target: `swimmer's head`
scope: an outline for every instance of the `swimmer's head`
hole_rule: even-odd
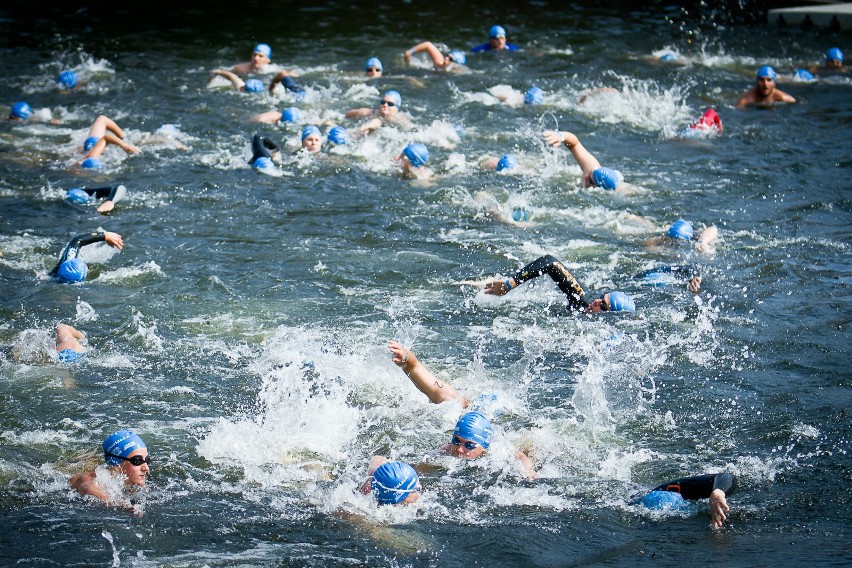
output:
[[[686,506],[685,500],[680,493],[669,491],[653,491],[642,497],[641,502],[646,508],[653,510],[680,510]]]
[[[129,430],[121,430],[114,433],[105,439],[102,444],[106,464],[113,467],[121,465],[123,460],[120,458],[125,458],[138,449],[147,448],[145,442],[136,434]]]
[[[458,420],[454,430],[454,435],[453,443],[457,445],[457,438],[462,438],[480,446],[486,449],[489,447],[493,429],[490,420],[483,414],[475,411],[466,413]]]
[[[376,57],[372,57],[366,61],[365,66],[365,72],[368,77],[374,78],[381,77],[383,70],[383,66],[380,60]]]
[[[307,125],[302,129],[301,138],[302,147],[312,153],[319,152],[321,148],[322,142],[321,133],[318,127],[314,125]]]
[[[462,51],[458,50],[453,50],[449,52],[448,57],[454,62],[460,65],[466,65],[466,56]]]
[[[490,28],[489,33],[489,39],[506,38],[506,31],[501,25],[495,25]]]
[[[396,461],[389,461],[378,467],[373,474],[370,485],[377,502],[382,505],[397,504],[409,499],[405,502],[414,502],[417,498],[407,499],[414,493],[419,493],[421,489],[418,476],[413,467],[408,464]]]
[[[524,94],[524,104],[542,104],[544,96],[544,92],[540,88],[536,87],[532,87]]]
[[[263,170],[274,169],[274,164],[271,158],[262,156],[253,161],[252,166],[254,169]]]
[[[295,107],[289,107],[282,110],[281,115],[280,122],[288,123],[294,123],[299,121],[301,117],[301,114],[299,109]]]
[[[60,73],[57,78],[56,81],[60,88],[64,90],[71,90],[77,86],[78,82],[78,77],[77,73],[71,70]]]
[[[518,162],[516,158],[512,154],[508,154],[501,157],[497,164],[496,169],[499,172],[505,171],[509,171],[513,170],[518,167]]]
[[[337,145],[343,145],[347,144],[348,138],[347,132],[344,128],[339,126],[335,126],[328,131],[327,138],[328,142]]]
[[[86,139],[83,144],[83,150],[88,153],[96,145],[100,138],[96,136],[91,136]]]
[[[623,180],[623,176],[619,171],[609,168],[601,167],[592,172],[591,178],[595,186],[608,190],[616,190]]]
[[[420,167],[425,165],[429,159],[429,152],[427,147],[421,143],[411,143],[405,147],[402,154],[410,163],[414,167]]]
[[[264,85],[262,81],[258,79],[252,78],[247,80],[246,81],[243,90],[248,93],[258,93],[264,91]]]
[[[14,103],[10,110],[9,119],[27,120],[33,114],[33,110],[29,104],[25,102],[18,102]]]
[[[815,79],[812,73],[807,70],[808,69],[800,68],[793,73],[793,77],[801,81],[812,81]]]
[[[401,97],[400,93],[394,90],[390,90],[385,92],[382,99],[388,99],[392,100],[395,104],[397,108],[401,107]]]
[[[663,62],[673,62],[677,60],[677,56],[674,53],[670,52],[665,52],[659,59]]]
[[[270,45],[263,43],[261,43],[256,45],[253,51],[253,55],[257,54],[258,55],[265,59],[264,63],[268,63],[271,61],[271,57],[272,51]]]
[[[777,75],[774,69],[770,65],[766,65],[759,68],[756,74],[756,79],[764,78],[768,78],[775,81]]]
[[[81,167],[85,169],[102,169],[103,165],[102,161],[96,157],[85,158],[81,164]]]
[[[513,221],[518,222],[524,222],[528,221],[529,217],[529,211],[522,207],[518,207],[513,209],[512,213],[512,217]]]
[[[826,60],[825,62],[827,66],[838,67],[842,66],[844,61],[844,57],[842,51],[838,48],[834,47],[829,49],[826,54]]]
[[[63,261],[59,266],[57,274],[58,278],[64,282],[74,283],[84,281],[87,275],[87,265],[81,258],[74,258]]]
[[[609,298],[609,311],[617,312],[622,311],[635,312],[635,304],[630,296],[623,292],[617,291],[613,291],[608,294]]]
[[[77,188],[72,188],[66,193],[65,200],[72,204],[83,205],[87,205],[91,202],[91,198],[88,193],[81,189]]]
[[[693,225],[689,221],[683,220],[678,220],[671,225],[667,232],[668,236],[674,239],[678,239],[690,241],[694,235]]]

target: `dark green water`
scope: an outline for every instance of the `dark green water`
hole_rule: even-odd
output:
[[[848,35],[733,26],[686,18],[677,7],[539,4],[260,4],[70,10],[0,9],[1,110],[22,99],[63,124],[4,125],[0,139],[0,378],[0,565],[301,566],[848,565],[850,474],[850,130],[852,81],[845,77],[779,85],[801,103],[765,111],[732,108],[760,64],[772,64],[782,73],[818,61],[829,46],[848,49]],[[369,106],[389,87],[400,91],[416,130],[386,130],[317,159],[286,158],[277,178],[248,169],[249,139],[256,130],[295,147],[297,129],[250,124],[251,114],[298,105],[306,121],[359,125],[342,117],[350,107]],[[71,492],[66,483],[80,453],[96,450],[105,435],[128,425],[145,438],[154,461],[140,516],[90,503]],[[485,406],[498,428],[491,457],[466,464],[435,455],[461,411],[456,405],[431,405],[390,362],[384,343],[393,337],[412,347],[436,373]],[[497,300],[452,283],[503,274],[547,252],[564,259],[589,290],[624,289],[640,308],[635,316],[563,317],[559,292],[547,281]],[[653,514],[628,504],[634,493],[672,477],[725,470],[741,479],[726,529],[711,532],[705,503],[684,514]],[[299,71],[308,96],[251,96],[205,86],[209,69],[244,60],[259,40],[272,44],[274,64]],[[435,467],[421,478],[427,491],[415,509],[380,509],[353,491],[374,452]],[[403,69],[399,53],[423,38],[464,49],[481,42],[491,23],[503,24],[522,53],[468,55],[470,74],[436,74],[423,65]],[[539,132],[557,127],[577,133],[601,162],[624,172],[630,193],[579,189],[579,171],[566,151],[546,150]],[[120,254],[89,250],[90,277],[83,285],[60,285],[46,276],[70,236],[98,228],[120,232],[127,246]],[[132,158],[110,148],[105,172],[85,175],[73,167],[89,126],[98,113],[114,117],[145,153]],[[720,239],[711,255],[684,249],[648,250],[644,242],[680,217],[720,227]],[[647,287],[632,276],[655,265],[695,261],[704,271],[704,289],[696,302],[683,286]],[[63,192],[75,185],[125,183],[129,195],[109,217],[66,205]],[[55,322],[69,321],[87,334],[91,353],[74,368],[44,364]],[[430,186],[401,180],[391,159],[413,139],[428,144],[437,177]],[[721,138],[683,141],[675,134],[712,104],[726,125]],[[515,153],[528,173],[505,177],[479,168],[481,158]],[[542,481],[523,482],[511,459],[512,444],[530,448]],[[488,203],[532,212],[528,228],[502,222],[488,212]],[[86,83],[72,95],[57,94],[52,79],[65,68],[76,68]],[[501,104],[493,94],[517,96],[535,84],[546,92],[544,106]],[[387,77],[374,85],[361,80],[362,62],[374,54],[383,60]],[[585,89],[618,86],[625,94],[577,103]],[[651,55],[668,47],[683,55],[687,65],[659,65]]]

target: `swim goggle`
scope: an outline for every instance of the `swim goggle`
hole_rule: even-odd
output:
[[[138,455],[130,457],[124,457],[109,453],[105,453],[105,456],[126,461],[130,462],[134,467],[140,467],[144,463],[150,465],[151,461],[150,456],[143,457]]]
[[[474,450],[481,446],[475,442],[471,441],[467,441],[463,442],[457,435],[454,435],[451,441],[451,444],[456,445],[462,445],[468,450]]]

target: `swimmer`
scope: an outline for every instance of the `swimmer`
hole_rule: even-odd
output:
[[[280,70],[272,80],[269,87],[269,93],[274,94],[275,87],[280,83],[288,90],[296,94],[300,100],[305,94],[305,89],[293,79],[292,75],[286,71]]]
[[[390,341],[387,346],[392,354],[392,362],[401,368],[418,390],[425,394],[431,403],[437,404],[458,399],[464,409],[471,403],[449,384],[436,378],[419,360],[412,351],[408,350],[396,341]],[[489,419],[480,412],[467,412],[457,421],[451,441],[441,447],[442,453],[464,459],[477,459],[485,454],[490,445],[493,428]],[[519,450],[515,450],[515,457],[522,468],[524,477],[537,480],[538,476],[529,457]]]
[[[68,202],[78,205],[87,205],[91,203],[93,199],[101,199],[103,200],[97,208],[98,212],[103,214],[113,210],[116,203],[122,200],[126,194],[126,188],[123,184],[118,186],[93,188],[73,188],[67,191],[65,198]]]
[[[499,173],[503,173],[507,174],[514,173],[522,173],[522,169],[516,157],[511,154],[506,154],[499,158],[494,157],[489,158],[481,162],[481,168],[488,170],[495,170]]]
[[[23,101],[13,103],[8,116],[8,120],[14,122],[22,122],[26,121],[41,122],[48,122],[55,125],[61,123],[60,119],[52,118],[48,118],[44,115],[50,116],[51,113],[46,109],[35,114],[30,105]]]
[[[506,31],[501,25],[493,25],[489,31],[489,42],[471,48],[471,53],[477,53],[487,51],[498,51],[503,50],[512,51],[519,50],[518,45],[508,44],[506,41]]]
[[[539,258],[524,267],[508,278],[489,281],[484,284],[484,290],[486,294],[498,296],[505,295],[525,282],[546,274],[553,280],[568,299],[567,309],[571,312],[584,312],[591,313],[612,311],[617,312],[623,311],[635,312],[635,303],[625,292],[615,291],[605,293],[599,298],[590,301],[586,299],[586,293],[577,280],[558,259],[551,255],[547,255]]]
[[[301,118],[301,113],[297,107],[288,107],[280,111],[270,111],[252,116],[250,121],[271,124],[283,123],[283,124],[299,122]]]
[[[257,167],[268,167],[272,165],[273,160],[279,156],[280,152],[280,147],[270,139],[257,133],[253,137],[251,146],[252,148],[252,157],[249,161],[250,165],[254,166],[261,160]]]
[[[544,100],[544,93],[541,88],[536,87],[532,87],[528,89],[524,95],[524,104],[531,105],[535,105],[542,104]]]
[[[338,126],[332,126],[327,133],[327,141],[330,146],[337,146],[346,145],[348,142],[348,134],[345,128]]]
[[[301,136],[301,148],[312,154],[320,152],[322,148],[322,138],[321,133],[318,127],[314,125],[307,125],[302,129]]]
[[[376,79],[382,77],[383,71],[383,66],[381,61],[376,57],[371,57],[366,61],[365,66],[365,74],[368,79]]]
[[[827,51],[823,65],[816,66],[812,66],[809,68],[811,73],[822,75],[828,75],[842,73],[846,73],[850,70],[844,66],[844,54],[839,48],[833,47]]]
[[[585,104],[589,98],[602,95],[609,94],[621,94],[621,91],[615,88],[611,87],[601,87],[585,91],[582,93],[578,100],[578,104]]]
[[[735,475],[730,473],[720,473],[695,476],[674,480],[660,485],[643,496],[634,497],[632,504],[640,504],[652,510],[678,510],[684,507],[684,500],[709,499],[711,521],[710,526],[714,529],[722,528],[730,509],[726,498],[734,493],[737,487],[737,479]]]
[[[109,473],[117,478],[123,479],[123,491],[125,495],[137,493],[144,487],[149,471],[150,458],[145,442],[137,435],[129,430],[120,430],[107,437],[102,444],[105,460]],[[70,486],[83,496],[91,495],[106,503],[116,503],[116,496],[110,495],[102,484],[98,482],[97,473],[94,469],[73,476],[69,481]]]
[[[694,246],[697,251],[705,253],[709,253],[713,252],[712,246],[716,241],[718,237],[718,229],[713,225],[704,228],[696,233],[691,222],[681,219],[673,223],[666,232],[665,234],[653,237],[646,242],[646,246],[649,248],[673,245],[686,242],[694,242]]]
[[[756,74],[755,86],[749,90],[740,98],[736,104],[737,108],[742,108],[748,105],[753,105],[768,106],[774,103],[797,103],[796,99],[790,95],[776,88],[776,71],[770,66],[766,65],[759,68]]]
[[[636,278],[642,281],[643,284],[651,286],[664,286],[672,282],[672,280],[687,280],[687,290],[695,294],[699,293],[702,281],[701,275],[697,265],[691,264],[687,265],[669,265],[656,267],[639,273]]]
[[[373,455],[370,460],[368,466],[368,476],[358,490],[364,495],[372,493],[379,505],[406,505],[414,503],[419,499],[422,488],[417,474],[413,467],[403,462],[388,460],[385,456]]]
[[[64,92],[72,91],[76,89],[80,86],[78,74],[72,70],[61,72],[57,77],[56,82],[60,90]]]
[[[386,124],[392,124],[400,126],[408,130],[411,126],[411,122],[409,116],[401,112],[401,96],[396,90],[391,90],[384,93],[379,101],[378,109],[362,108],[352,109],[345,114],[345,118],[370,118],[370,120],[363,124],[359,129],[361,133],[366,134],[370,133]]]
[[[721,119],[717,113],[713,108],[708,108],[699,119],[688,127],[689,129],[707,132],[715,132],[719,134],[723,133],[723,125]]]
[[[49,273],[50,277],[55,277],[64,282],[80,282],[86,279],[88,269],[86,263],[79,257],[80,249],[84,246],[100,242],[105,242],[112,247],[122,251],[124,244],[120,234],[112,232],[97,232],[80,234],[74,237],[65,247],[58,263]]]
[[[253,73],[262,72],[264,67],[270,64],[272,51],[270,46],[263,43],[255,45],[251,60],[247,62],[234,65],[229,71],[241,75],[246,75]]]
[[[623,175],[618,171],[613,169],[601,167],[600,163],[580,142],[577,136],[569,132],[545,131],[543,137],[548,145],[555,147],[565,144],[571,152],[574,158],[583,171],[583,187],[600,187],[607,190],[616,190],[623,181]]]
[[[415,179],[427,179],[433,176],[433,172],[426,167],[429,159],[429,152],[427,147],[420,143],[411,143],[406,146],[401,154],[396,159],[401,165],[403,177]]]
[[[138,154],[142,151],[134,145],[124,142],[125,132],[111,119],[104,115],[100,115],[94,121],[82,148],[87,153],[80,165],[85,169],[99,169],[103,167],[101,157],[107,146],[111,144],[118,146],[128,154]]]
[[[424,41],[405,51],[403,55],[405,63],[409,64],[412,56],[417,53],[424,52],[429,56],[433,63],[435,69],[439,70],[454,71],[461,69],[466,63],[466,57],[462,51],[456,50],[452,50],[445,56],[441,52],[432,42]]]
[[[259,93],[264,91],[264,84],[258,79],[250,79],[244,80],[231,71],[220,69],[215,69],[209,73],[211,74],[207,85],[217,76],[223,77],[230,81],[233,86],[237,91],[249,93]]]
[[[56,327],[55,331],[56,337],[56,349],[58,357],[58,361],[62,363],[75,363],[82,357],[86,350],[79,340],[85,339],[85,335],[74,327],[69,325],[60,323]]]

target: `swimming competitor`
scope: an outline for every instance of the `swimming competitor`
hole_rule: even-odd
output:
[[[285,70],[280,70],[275,76],[270,83],[269,90],[269,94],[274,94],[275,87],[280,83],[288,90],[296,94],[299,100],[304,97],[305,89],[293,79],[293,75]]]
[[[366,108],[358,108],[349,110],[345,115],[346,118],[371,118],[359,127],[359,131],[364,134],[370,133],[386,124],[392,124],[402,127],[407,130],[411,128],[411,121],[407,114],[401,112],[401,95],[396,90],[389,90],[382,95],[377,110]]]
[[[577,136],[570,132],[544,131],[543,136],[547,144],[553,147],[557,147],[563,144],[567,146],[577,163],[583,171],[583,187],[600,187],[607,190],[616,190],[623,181],[623,175],[617,170],[601,167],[600,163],[580,142]]]
[[[643,496],[636,497],[632,500],[632,504],[641,504],[649,509],[658,510],[679,510],[685,506],[684,500],[709,499],[711,519],[710,526],[715,529],[721,528],[727,518],[730,508],[727,502],[727,497],[734,493],[737,487],[737,477],[729,472],[688,477],[667,482],[660,485]]]
[[[411,143],[406,146],[401,154],[396,159],[401,165],[403,177],[415,179],[427,179],[433,176],[433,173],[426,165],[429,159],[429,152],[427,147],[421,143]]]
[[[69,70],[62,72],[56,77],[56,82],[61,92],[66,92],[73,91],[80,86],[78,74],[72,70]]]
[[[307,125],[303,127],[301,134],[301,148],[311,154],[319,153],[321,151],[323,142],[320,130],[316,125]]]
[[[619,291],[606,292],[599,298],[590,301],[586,299],[586,293],[577,280],[558,259],[551,255],[547,255],[539,258],[522,268],[513,275],[505,279],[492,280],[484,284],[484,290],[486,294],[501,296],[505,295],[525,282],[546,274],[553,280],[568,299],[567,309],[571,312],[586,312],[590,313],[611,311],[616,312],[624,311],[635,312],[635,303],[626,293]]]
[[[646,243],[646,247],[650,248],[680,244],[685,242],[694,243],[694,247],[697,251],[705,253],[713,252],[712,246],[716,241],[718,237],[718,228],[714,225],[705,227],[696,233],[692,223],[683,219],[679,219],[672,224],[665,234],[650,238]]]
[[[348,134],[345,128],[338,126],[334,126],[327,131],[327,141],[330,147],[346,145],[348,142]]]
[[[48,109],[34,113],[33,108],[26,102],[20,101],[13,104],[8,115],[8,120],[14,122],[22,122],[26,121],[41,122],[48,122],[55,125],[62,122],[57,118],[46,118],[45,115],[52,115]]]
[[[125,133],[113,120],[104,115],[99,115],[92,124],[88,136],[84,142],[82,149],[87,153],[80,165],[85,169],[99,169],[103,167],[101,157],[107,146],[111,144],[118,146],[128,154],[138,154],[142,151],[137,147],[124,141]]]
[[[381,78],[383,73],[383,66],[381,61],[376,57],[371,57],[366,61],[365,66],[365,74],[368,79],[374,79]]]
[[[280,147],[270,139],[256,132],[253,137],[251,146],[252,148],[252,157],[249,161],[250,165],[259,168],[271,167],[274,161],[280,154]]]
[[[74,327],[69,325],[60,323],[55,327],[56,343],[56,349],[58,357],[58,361],[62,363],[75,363],[83,356],[86,350],[79,340],[85,339],[85,335]]]
[[[237,91],[249,93],[259,93],[264,91],[264,86],[262,81],[258,79],[252,78],[245,80],[245,81],[236,74],[234,72],[223,69],[215,69],[210,72],[208,84],[217,76],[223,77],[231,82],[233,86]]]
[[[457,50],[451,50],[447,55],[443,55],[439,49],[430,41],[424,41],[405,51],[403,55],[405,63],[409,64],[412,56],[421,52],[425,52],[432,61],[436,70],[457,71],[463,68],[466,64],[466,57],[463,51]]]
[[[827,51],[823,65],[810,67],[810,72],[821,75],[828,75],[840,73],[846,73],[850,70],[844,66],[844,54],[839,48],[833,47]]]
[[[112,247],[122,251],[124,244],[120,234],[112,232],[96,232],[76,235],[65,247],[58,263],[49,273],[50,277],[55,277],[64,282],[80,282],[86,279],[88,269],[86,263],[79,257],[80,249],[84,246],[100,242],[105,242]]]
[[[270,45],[262,43],[256,45],[252,54],[251,61],[234,65],[229,71],[241,75],[247,75],[253,73],[262,72],[264,67],[270,64],[272,51]]]
[[[449,384],[436,378],[419,360],[412,351],[408,350],[396,341],[390,341],[387,346],[392,354],[392,362],[401,368],[415,386],[435,405],[446,401],[459,400],[464,409],[471,403]],[[457,422],[450,442],[441,447],[442,453],[464,459],[477,459],[485,454],[490,445],[493,428],[489,419],[482,413],[474,411],[463,414]],[[515,456],[523,470],[524,477],[537,480],[538,476],[529,457],[519,450],[515,450]]]
[[[414,503],[419,499],[422,488],[417,474],[413,467],[407,463],[388,460],[385,456],[375,455],[370,458],[368,466],[368,476],[358,490],[363,494],[372,493],[379,505],[406,505]]]
[[[721,119],[716,111],[712,108],[708,108],[698,120],[691,124],[688,128],[689,130],[710,133],[723,134],[723,125]]]
[[[91,188],[73,188],[67,191],[65,198],[68,202],[78,205],[88,205],[95,199],[101,199],[103,200],[97,208],[98,213],[106,213],[112,211],[116,203],[122,200],[126,194],[126,188],[123,184],[118,186]]]
[[[790,95],[776,88],[776,71],[770,66],[766,65],[759,68],[756,74],[755,86],[742,95],[736,104],[737,108],[742,108],[748,105],[757,105],[766,106],[776,103],[797,103],[796,99]]]
[[[280,111],[270,111],[252,116],[250,121],[271,124],[276,124],[280,123],[284,124],[291,123],[296,123],[300,121],[301,117],[301,111],[296,107],[288,107]]]
[[[116,478],[123,481],[123,495],[131,495],[136,493],[144,487],[149,471],[150,458],[145,442],[136,434],[129,430],[120,430],[107,437],[102,444],[106,465],[110,474]],[[115,495],[110,493],[105,486],[110,484],[111,480],[99,482],[96,470],[91,470],[72,476],[69,481],[70,486],[81,495],[91,495],[106,503],[116,503],[122,495]]]
[[[521,49],[516,45],[508,44],[506,40],[506,31],[501,25],[493,25],[489,31],[489,42],[471,48],[471,53],[477,53],[487,51],[498,51],[502,50],[513,51]]]
[[[489,158],[481,162],[481,168],[489,170],[495,170],[499,173],[521,173],[524,171],[521,167],[516,157],[512,154],[506,154],[499,158],[495,157]]]

